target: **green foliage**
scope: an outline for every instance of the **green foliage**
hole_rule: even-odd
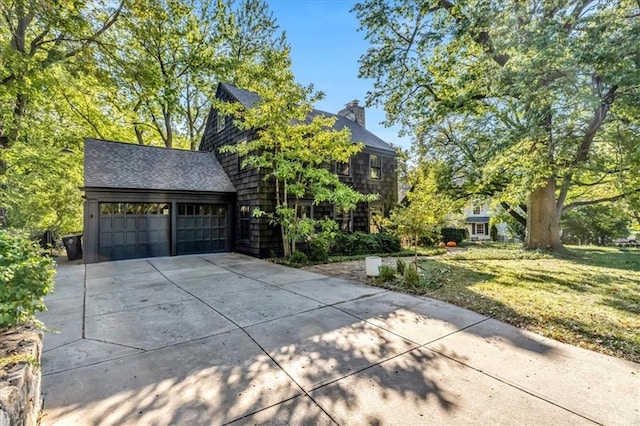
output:
[[[389,222],[391,227],[404,239],[416,248],[421,239],[434,239],[445,221],[447,213],[452,211],[452,203],[447,196],[438,190],[437,171],[440,166],[436,163],[422,164],[411,171],[407,178],[412,188],[406,195],[406,204],[393,209]]]
[[[465,228],[454,228],[448,227],[441,229],[441,237],[443,242],[448,242],[452,241],[459,245],[463,241],[468,237],[468,230]]]
[[[288,259],[290,263],[302,265],[307,264],[309,259],[305,253],[301,251],[295,251]]]
[[[387,232],[382,232],[375,234],[369,234],[361,232],[348,233],[346,232],[338,232],[335,235],[331,251],[332,254],[352,255],[382,253],[390,253],[399,252],[401,249],[400,239],[395,235]]]
[[[35,242],[31,241],[23,234],[15,233],[0,229],[0,280],[3,284],[0,290],[0,330],[35,320],[35,312],[47,310],[43,300],[44,296],[53,291],[54,282],[53,278],[54,272],[52,259],[39,255],[39,247]]]
[[[404,276],[405,271],[406,269],[406,265],[405,261],[399,258],[398,260],[397,258],[397,264],[396,266],[397,272],[400,276]]]
[[[602,245],[611,244],[615,239],[628,237],[631,218],[629,214],[617,205],[603,205],[588,206],[579,207],[566,213],[562,221],[563,233],[563,240],[573,244],[589,244]]]
[[[379,276],[377,277],[377,281],[383,283],[389,282],[395,280],[396,276],[396,271],[393,267],[385,265],[381,265],[379,268]]]
[[[308,246],[308,257],[310,261],[317,262],[323,262],[329,259],[329,252],[330,242],[328,237],[318,234],[311,236]]]
[[[640,135],[640,63],[635,56],[640,25],[640,4],[630,0],[558,1],[508,0],[501,2],[456,1],[431,2],[363,0],[353,7],[372,47],[361,57],[360,75],[375,82],[367,101],[384,105],[388,124],[402,124],[404,132],[415,137],[415,152],[422,158],[442,160],[448,168],[450,186],[462,195],[494,196],[512,207],[529,204],[528,214],[532,216],[527,244],[559,247],[559,219],[568,207],[613,200],[636,193],[640,188],[637,171],[640,164],[637,142]],[[537,197],[544,187],[549,188],[550,196]]]
[[[490,229],[490,237],[492,241],[496,242],[498,239],[498,230],[496,225],[495,224],[491,224]]]
[[[411,263],[406,266],[404,273],[404,276],[403,276],[405,284],[411,287],[415,288],[419,286],[420,282],[420,277],[415,264]]]

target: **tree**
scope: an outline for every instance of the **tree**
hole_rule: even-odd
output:
[[[141,144],[161,144],[167,147],[180,147],[195,150],[200,140],[217,82],[230,80],[244,61],[255,61],[262,50],[283,49],[284,39],[276,33],[278,27],[263,0],[228,1],[198,0],[139,0],[123,11],[121,19],[115,30],[101,44],[100,57],[106,74],[110,75],[117,90],[110,103],[120,107],[122,124],[133,128],[137,142]]]
[[[640,161],[637,147],[639,124],[640,58],[634,41],[640,31],[640,4],[630,0],[609,0],[507,1],[498,3],[481,0],[464,1],[442,0],[429,2],[369,0],[356,4],[354,9],[372,46],[361,59],[360,76],[375,79],[374,90],[369,94],[368,103],[384,103],[388,123],[402,123],[406,132],[413,132],[423,155],[444,159],[450,167],[454,185],[466,191],[499,197],[513,216],[527,227],[525,247],[561,250],[560,221],[563,213],[575,207],[620,199],[640,191],[640,183],[634,173]]]
[[[77,188],[81,182],[81,155],[79,150],[81,135],[88,129],[79,123],[77,113],[66,104],[64,95],[70,95],[75,89],[68,82],[81,82],[92,67],[92,49],[98,41],[118,20],[124,4],[110,1],[106,2],[17,0],[0,4],[2,24],[0,29],[0,158],[0,226],[23,227],[34,233],[47,229],[62,232],[79,229],[81,200]],[[60,155],[64,148],[73,154],[68,156]]]
[[[399,206],[392,211],[390,218],[391,223],[401,237],[409,241],[414,247],[416,265],[417,263],[417,247],[420,239],[425,238],[436,240],[441,228],[445,223],[447,214],[454,210],[454,203],[440,192],[438,188],[437,175],[438,163],[431,163],[417,166],[407,174],[407,183],[412,187],[406,195],[406,202],[403,206]]]
[[[628,228],[632,219],[623,208],[614,204],[600,204],[598,205],[589,205],[577,208],[567,213],[562,220],[562,225],[563,233],[562,237],[564,241],[576,244],[589,244],[604,245],[609,244],[614,240],[618,238],[626,238],[629,234]]]
[[[275,207],[273,211],[255,210],[254,215],[268,217],[272,224],[280,227],[285,257],[296,251],[295,242],[314,231],[314,224],[328,226],[329,222],[319,223],[310,218],[302,219],[299,214],[299,203],[301,199],[310,199],[314,204],[331,203],[338,208],[353,210],[359,202],[375,201],[377,195],[363,195],[341,182],[336,174],[326,167],[336,161],[345,162],[362,149],[364,145],[352,143],[348,127],[341,130],[332,129],[336,118],[313,113],[313,104],[322,97],[322,93],[314,92],[311,86],[307,87],[296,84],[290,68],[289,52],[265,52],[264,63],[248,66],[246,72],[239,74],[239,85],[256,93],[260,100],[250,108],[246,108],[239,103],[218,102],[214,105],[222,114],[233,116],[235,125],[242,129],[257,129],[258,137],[245,143],[222,147],[223,151],[234,152],[243,158],[242,167],[260,168],[264,173],[265,178],[275,185]]]

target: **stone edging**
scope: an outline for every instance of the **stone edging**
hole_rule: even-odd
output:
[[[42,350],[42,331],[32,326],[20,326],[0,333],[0,360],[10,359],[9,363],[0,367],[0,426],[11,425],[23,425],[27,426],[36,425],[41,407],[41,371],[40,366]]]

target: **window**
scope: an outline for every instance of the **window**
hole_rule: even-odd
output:
[[[226,117],[218,111],[217,114],[217,133],[219,133],[225,129],[226,123]]]
[[[479,223],[477,224],[473,223],[472,226],[472,234],[475,235],[487,235],[489,234],[488,227],[488,223],[483,223],[485,224]]]
[[[369,207],[369,233],[372,234],[379,233],[383,227],[381,225],[384,218],[384,210],[382,205],[374,205]]]
[[[238,239],[246,241],[250,239],[250,218],[251,214],[249,205],[241,205],[239,211],[239,234]]]
[[[348,162],[336,162],[336,174],[339,176],[350,176],[350,161],[346,161]]]
[[[381,179],[382,163],[382,158],[378,155],[370,154],[369,158],[370,160],[370,179],[374,179],[377,180]]]
[[[481,206],[477,205],[476,204],[473,208],[473,214],[475,215],[479,215],[481,212]]]
[[[353,219],[353,212],[349,210],[335,207],[334,219],[337,223],[341,231],[349,232],[353,229],[352,225]]]

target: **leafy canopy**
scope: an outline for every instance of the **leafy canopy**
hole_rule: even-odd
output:
[[[401,123],[405,132],[416,136],[415,148],[420,155],[445,161],[450,170],[451,184],[464,194],[496,195],[509,205],[525,205],[539,187],[550,184],[555,200],[545,200],[557,209],[555,228],[562,213],[577,206],[618,199],[640,191],[637,169],[640,164],[639,134],[640,64],[636,40],[640,34],[640,4],[630,0],[489,1],[485,0],[453,1],[368,0],[358,3],[354,8],[371,47],[361,59],[360,76],[373,79],[376,85],[368,98],[369,103],[384,105],[388,124]],[[536,215],[540,209],[529,210],[528,215]]]

